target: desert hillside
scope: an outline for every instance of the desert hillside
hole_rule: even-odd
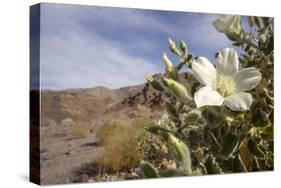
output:
[[[128,122],[133,121],[138,118],[143,119],[157,119],[164,111],[164,100],[160,93],[154,90],[149,84],[145,83],[140,85],[121,88],[112,90],[104,87],[99,87],[84,89],[71,89],[59,91],[53,91],[47,90],[41,92],[41,136],[40,140],[41,144],[40,152],[41,160],[42,183],[62,183],[80,181],[86,181],[85,176],[92,172],[83,171],[83,165],[90,163],[98,152],[99,148],[95,138],[95,134],[97,129],[107,123],[115,121],[119,121]],[[157,78],[159,75],[155,75]]]
[[[93,88],[81,89],[70,89],[58,91],[45,90],[41,92],[41,116],[40,139],[41,145],[40,152],[41,160],[42,184],[48,183],[55,184],[59,183],[88,181],[84,177],[89,173],[82,170],[84,165],[91,162],[100,148],[96,140],[95,134],[98,129],[104,125],[113,122],[132,122],[137,119],[148,120],[156,120],[164,113],[165,109],[164,99],[162,95],[151,87],[149,84],[145,83],[144,84],[116,89],[109,89],[101,86]],[[182,79],[188,82],[190,80],[188,74],[182,74]],[[159,79],[159,74],[154,75],[155,79]]]

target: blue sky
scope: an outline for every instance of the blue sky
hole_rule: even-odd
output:
[[[212,25],[212,21],[219,17],[215,14],[191,13],[182,12],[160,11],[102,7],[72,5],[54,4],[41,4],[41,47],[40,51],[41,73],[41,85],[43,89],[50,89],[57,90],[69,88],[89,88],[97,86],[104,86],[110,88],[117,88],[127,86],[140,84],[145,82],[145,75],[152,74],[165,71],[162,61],[162,52],[168,52],[169,59],[176,60],[173,55],[169,52],[167,40],[169,36],[177,42],[181,39],[185,40],[190,51],[196,55],[205,57],[214,62],[214,55],[218,50],[231,46],[230,41],[222,34],[217,32]]]

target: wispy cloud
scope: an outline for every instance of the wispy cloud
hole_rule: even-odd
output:
[[[91,87],[102,85],[111,88],[115,88],[143,83],[145,74],[152,73],[162,72],[163,68],[161,60],[161,55],[163,51],[167,51],[167,37],[171,36],[176,39],[185,39],[192,52],[198,55],[212,56],[218,50],[230,44],[228,40],[222,35],[214,30],[210,23],[217,17],[217,15],[190,13],[154,11],[130,9],[122,9],[98,7],[50,4],[43,4],[41,16],[41,83],[43,88],[53,89],[80,88]]]

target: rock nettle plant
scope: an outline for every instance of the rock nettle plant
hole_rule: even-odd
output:
[[[157,164],[144,160],[140,164],[144,177],[149,178],[161,177],[227,173],[272,170],[273,166],[273,69],[274,56],[273,41],[274,36],[273,29],[273,19],[261,17],[248,17],[249,31],[245,31],[241,24],[240,16],[232,15],[223,15],[212,23],[217,31],[223,33],[232,41],[233,45],[242,48],[239,57],[235,49],[227,48],[220,50],[216,55],[216,61],[213,65],[206,57],[194,57],[188,50],[185,42],[181,40],[178,46],[173,40],[169,39],[169,47],[171,52],[179,58],[179,63],[173,64],[164,52],[163,57],[166,73],[157,79],[150,75],[146,77],[149,84],[164,95],[165,99],[168,117],[152,127],[148,127],[147,131],[160,137],[167,145],[172,158],[176,165],[172,165],[164,170],[160,169]],[[180,71],[184,66],[188,67],[195,80],[192,84],[187,85],[183,80]]]

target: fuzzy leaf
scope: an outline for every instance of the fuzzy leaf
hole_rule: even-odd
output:
[[[236,135],[234,135],[230,133],[226,134],[222,139],[221,148],[221,153],[226,156],[228,156],[237,148],[238,144],[238,136]]]
[[[215,160],[215,159],[212,155],[208,155],[204,163],[205,169],[206,167],[207,174],[221,174],[222,172],[222,171],[218,164]]]
[[[233,167],[233,172],[247,172],[247,170],[242,160],[241,159],[240,155],[238,153],[233,159],[232,163]]]
[[[269,124],[269,120],[265,117],[265,113],[260,109],[258,109],[254,111],[252,115],[252,122],[253,122],[255,127],[264,127],[268,125]]]
[[[218,107],[209,107],[205,109],[204,110],[202,114],[206,121],[207,121],[208,125],[212,127],[213,128],[221,126],[224,122],[225,124],[225,119],[220,113],[220,108]]]
[[[264,158],[265,156],[265,155],[262,150],[261,150],[253,139],[249,139],[248,144],[248,148],[251,153],[258,158]]]

